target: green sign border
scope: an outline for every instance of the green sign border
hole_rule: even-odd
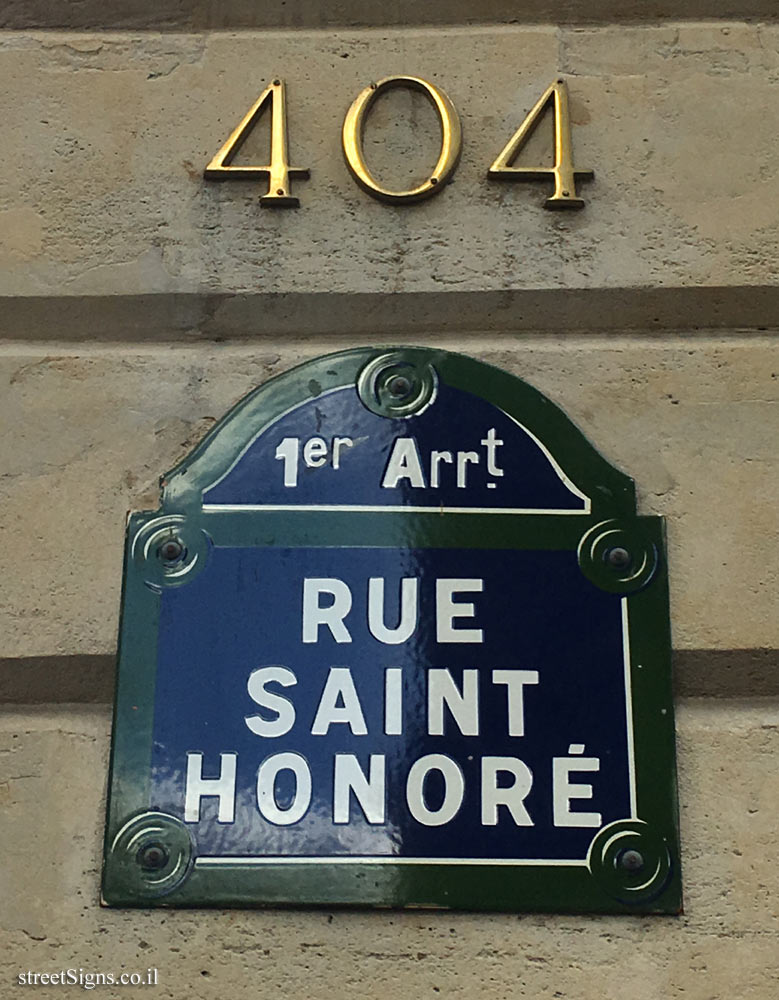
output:
[[[527,383],[492,366],[446,351],[417,348],[362,348],[318,358],[262,385],[237,404],[180,465],[164,477],[160,510],[130,515],[127,530],[103,879],[103,903],[112,906],[329,906],[408,907],[520,912],[675,913],[682,911],[669,610],[663,518],[636,516],[634,482],[607,463],[559,408]],[[637,814],[596,832],[586,865],[537,864],[341,863],[289,861],[208,865],[199,861],[190,830],[176,818],[149,812],[150,770],[160,597],[163,587],[185,585],[208,536],[215,545],[280,546],[456,547],[577,550],[581,571],[602,588],[621,595],[628,622]],[[424,398],[426,379],[435,378],[498,405],[542,442],[569,478],[592,500],[590,513],[546,514],[331,511],[285,510],[203,511],[202,495],[231,465],[263,428],[292,407],[335,387],[358,384],[364,402],[375,412],[393,413],[393,402],[380,381],[365,385],[366,373],[404,371]],[[168,537],[184,541],[188,562],[183,567],[159,561],[159,545]],[[631,555],[630,568],[612,567],[603,556],[619,545]],[[637,869],[624,861],[637,853],[641,864]]]

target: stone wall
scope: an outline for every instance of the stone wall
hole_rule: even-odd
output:
[[[779,921],[776,814],[779,803],[779,616],[777,606],[777,319],[779,303],[779,207],[775,178],[779,139],[779,31],[771,3],[597,4],[487,4],[477,20],[472,5],[394,4],[379,17],[357,4],[147,4],[6,4],[0,26],[0,118],[6,146],[0,192],[0,702],[0,825],[6,857],[0,880],[0,993],[11,995],[19,972],[160,970],[155,995],[167,997],[484,997],[772,1000],[779,991]],[[157,482],[248,389],[303,360],[353,344],[434,343],[494,363],[526,379],[562,406],[609,460],[636,478],[640,511],[667,517],[676,676],[685,914],[677,919],[322,911],[118,911],[99,908],[99,874],[125,512],[157,505]],[[351,99],[372,79],[393,73],[416,73],[446,88],[462,116],[465,149],[453,183],[426,203],[396,207],[373,201],[353,183],[340,152],[340,124]],[[499,185],[485,180],[485,171],[540,94],[559,73],[569,81],[576,164],[596,169],[581,213],[546,213],[543,184]],[[301,209],[269,213],[258,205],[259,184],[204,182],[201,170],[274,73],[287,80],[291,159],[312,169],[311,180],[294,182]],[[404,183],[436,156],[438,126],[419,95],[398,92],[377,108],[367,138],[377,174]],[[42,997],[82,991],[39,986]]]

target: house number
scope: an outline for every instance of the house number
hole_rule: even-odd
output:
[[[342,129],[342,147],[348,168],[358,185],[373,197],[394,204],[409,204],[429,198],[440,192],[456,171],[462,147],[462,130],[459,115],[453,103],[442,89],[420,77],[396,75],[372,83],[357,96],[347,112]],[[577,181],[594,178],[593,170],[574,167],[567,88],[564,79],[558,78],[547,88],[487,171],[487,179],[505,181],[553,181],[555,191],[543,202],[546,209],[582,209],[585,203],[577,192]],[[368,170],[363,151],[363,136],[366,121],[377,98],[394,87],[419,90],[432,104],[439,118],[442,136],[440,153],[430,176],[418,186],[407,190],[389,190]],[[259,200],[263,207],[299,207],[299,199],[291,193],[291,179],[307,179],[310,175],[309,168],[289,166],[285,82],[276,78],[261,94],[205,169],[207,180],[243,180],[268,179],[268,190]],[[512,164],[550,107],[554,117],[554,162],[551,166],[517,167]],[[270,109],[271,129],[270,163],[262,166],[248,165],[233,166],[232,162],[266,107]]]

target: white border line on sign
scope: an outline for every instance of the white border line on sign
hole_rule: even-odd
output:
[[[630,818],[638,820],[635,767],[632,698],[631,663],[628,609],[628,598],[623,596],[621,600],[622,629],[626,715],[627,750],[629,773],[630,811]]]
[[[299,504],[283,505],[261,504],[204,504],[201,509],[205,512],[235,512],[248,511],[252,512],[265,511],[269,512],[280,511],[337,511],[378,513],[391,512],[442,514],[456,513],[485,514],[523,514],[586,515],[590,511],[573,509],[507,508],[492,508],[425,506],[355,505],[309,505]]]
[[[475,513],[550,514],[570,514],[587,515],[591,513],[591,499],[579,489],[567,475],[542,441],[518,420],[500,407],[495,407],[508,419],[521,429],[539,448],[559,479],[570,493],[584,501],[584,509],[494,508],[436,507],[326,505],[254,505],[210,504],[202,503],[203,511],[264,510],[331,510],[379,512],[388,511],[451,513],[467,512]],[[213,482],[202,490],[203,497],[223,481],[233,470],[256,441],[284,418],[311,400],[305,400],[292,406],[257,431],[226,470]],[[352,388],[351,384],[334,387],[321,393],[319,398]]]
[[[230,857],[208,856],[196,858],[196,867],[320,864],[343,864],[448,865],[558,866],[577,867],[588,867],[587,859],[494,859],[472,858],[417,858],[390,856],[339,856],[330,857],[304,856],[242,856]],[[621,608],[621,618],[626,720],[626,743],[629,778],[630,818],[638,820],[634,747],[628,597],[622,597],[620,602]],[[203,509],[225,509],[214,505],[208,506]],[[262,509],[280,509],[266,507]]]
[[[195,866],[212,867],[231,865],[306,864],[415,864],[438,865],[467,865],[558,866],[587,867],[587,860],[535,859],[496,859],[474,858],[415,858],[391,856],[338,856],[329,857],[313,856],[267,856],[249,857],[245,856],[231,857],[197,857]]]
[[[498,407],[505,416],[514,423],[535,443],[545,456],[563,485],[573,494],[584,501],[584,510],[575,512],[589,514],[591,510],[591,499],[583,493],[567,475],[544,443],[523,424],[510,414]],[[558,509],[557,514],[565,511]]]

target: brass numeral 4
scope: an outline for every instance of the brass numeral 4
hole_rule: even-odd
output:
[[[554,193],[545,200],[544,207],[548,209],[582,209],[586,203],[577,195],[576,180],[593,179],[595,173],[591,170],[574,168],[567,87],[564,80],[559,78],[549,86],[488,170],[488,177],[495,180],[516,181],[554,180]],[[553,107],[554,123],[554,165],[549,167],[515,167],[511,165],[535,130],[549,106]]]
[[[268,191],[260,199],[262,207],[299,207],[299,199],[290,193],[290,178],[308,178],[310,174],[309,168],[289,167],[285,85],[283,80],[275,79],[261,94],[206,168],[205,177],[210,180],[253,180],[268,177]],[[268,104],[271,110],[271,147],[270,164],[266,166],[231,166],[232,162]]]

